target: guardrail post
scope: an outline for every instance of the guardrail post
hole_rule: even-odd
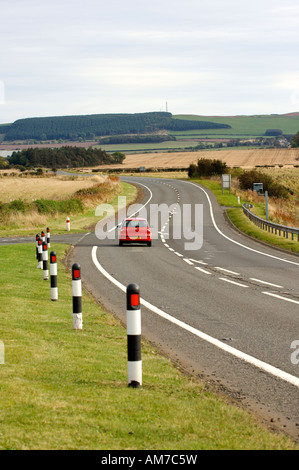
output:
[[[81,269],[79,264],[75,263],[72,267],[72,283],[73,305],[73,328],[77,330],[83,328],[82,312],[82,296],[81,273]]]
[[[48,262],[48,258],[47,243],[45,242],[44,241],[42,245],[43,255],[43,278],[44,280],[48,280],[49,279]]]
[[[127,332],[128,366],[128,386],[135,388],[142,386],[142,372],[141,349],[141,322],[140,299],[140,290],[138,285],[134,284],[129,284],[127,287]]]
[[[58,300],[58,296],[57,277],[57,262],[56,253],[55,251],[51,251],[50,256],[50,278],[51,296],[51,300],[54,301]]]
[[[70,231],[70,219],[68,216],[66,220],[66,225],[67,231]]]

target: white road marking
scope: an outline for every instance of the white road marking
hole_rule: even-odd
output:
[[[195,267],[195,269],[203,273],[208,274],[210,275],[211,273],[210,272],[205,270],[205,269],[199,267]]]
[[[195,264],[187,258],[182,259],[188,264],[191,265]]]
[[[147,308],[158,315],[183,329],[212,344],[218,348],[260,369],[289,383],[299,387],[299,378],[277,368],[243,352],[234,348],[229,345],[222,342],[179,320],[143,299],[141,297],[140,303]],[[126,287],[110,275],[102,266],[99,262],[96,255],[97,251],[97,246],[93,246],[91,254],[92,258],[94,264],[99,271],[111,282],[125,293],[126,293]]]
[[[204,265],[208,265],[209,264],[205,262],[200,260],[195,260],[191,258],[190,259],[192,262]]]
[[[288,298],[272,293],[268,292],[261,292],[264,294],[270,296],[286,301],[297,304],[299,304],[299,301],[298,301]]]
[[[299,266],[299,263],[289,260],[273,255],[260,251],[242,244],[242,243],[236,241],[224,234],[218,227],[215,221],[213,212],[212,205],[210,198],[207,192],[200,186],[192,182],[188,181],[180,180],[180,181],[194,186],[198,189],[202,191],[206,195],[209,205],[212,222],[215,228],[219,234],[231,242],[241,247],[253,252],[284,262],[298,266]]]
[[[242,287],[244,287],[248,288],[250,286],[242,284],[231,280],[226,278],[219,278],[219,279],[232,284]]]
[[[282,286],[271,283],[261,280],[255,278],[251,278],[249,279],[266,285],[268,285],[273,287],[282,288],[284,287]]]
[[[215,267],[215,269],[216,269],[232,274],[236,275],[240,275],[239,273],[228,270],[224,268],[219,267]]]

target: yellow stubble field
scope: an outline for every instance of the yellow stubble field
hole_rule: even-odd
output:
[[[187,168],[190,164],[195,163],[201,158],[216,159],[226,162],[229,167],[253,168],[257,165],[299,165],[299,148],[292,148],[288,149],[244,149],[212,150],[192,152],[155,153],[141,154],[128,154],[120,168],[138,168],[141,166],[148,168],[171,168],[182,167]],[[109,168],[117,168],[121,165],[110,165]],[[101,166],[102,170],[107,166]]]

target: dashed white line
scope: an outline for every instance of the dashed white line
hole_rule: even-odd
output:
[[[195,267],[195,269],[203,273],[210,275],[211,273],[208,271],[204,269],[199,267]]]
[[[279,288],[283,288],[283,286],[274,284],[272,283],[261,280],[254,278],[250,278],[250,280],[258,282],[262,284],[268,285],[270,286]]]
[[[263,294],[277,298],[281,300],[287,301],[292,303],[299,304],[299,301],[298,301],[288,298],[272,293],[268,292],[262,292]]]
[[[182,259],[188,264],[191,265],[195,264],[187,258]]]
[[[215,267],[215,269],[223,271],[229,273],[229,274],[240,275],[239,273],[233,271],[220,267]]]
[[[190,259],[192,262],[204,265],[205,265],[209,264],[205,262],[200,260],[195,260],[191,258]]]
[[[183,255],[178,252],[175,252],[173,253],[180,257],[183,257]]]
[[[219,278],[219,279],[232,284],[242,287],[244,287],[248,288],[250,286],[242,284],[235,281],[229,280],[231,279],[223,278]]]

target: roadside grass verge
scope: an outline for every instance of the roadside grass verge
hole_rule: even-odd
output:
[[[58,283],[59,301],[51,302],[49,281],[44,281],[42,271],[36,268],[35,246],[25,245],[0,246],[1,282],[0,338],[5,347],[5,363],[0,365],[0,449],[32,450],[47,449],[56,450],[79,449],[125,450],[173,449],[177,450],[224,449],[296,449],[296,445],[284,435],[270,432],[248,413],[207,390],[203,384],[195,378],[186,377],[165,358],[160,356],[149,344],[142,340],[143,387],[137,390],[127,387],[127,338],[125,328],[112,316],[103,311],[93,299],[83,292],[83,331],[73,331],[71,277],[61,262],[67,246],[57,244],[50,247],[58,256]]]
[[[229,219],[236,228],[247,235],[260,241],[271,245],[281,249],[295,253],[299,253],[299,243],[296,236],[294,240],[283,238],[285,237],[273,234],[259,228],[251,221],[247,218],[242,209],[242,204],[249,201],[240,196],[240,206],[237,201],[237,195],[232,191],[230,195],[228,190],[224,188],[224,195],[222,192],[221,183],[213,180],[196,180],[192,180],[211,190],[216,197],[219,204],[228,207],[226,211]],[[253,212],[260,217],[265,218],[265,206],[263,202],[254,204]]]
[[[66,217],[70,215],[71,223],[71,231],[79,233],[86,232],[89,228],[97,223],[101,219],[95,213],[96,206],[102,203],[110,203],[117,210],[118,202],[118,196],[125,196],[128,204],[133,203],[137,195],[137,189],[132,185],[122,182],[118,182],[118,178],[106,185],[97,185],[77,191],[73,199],[59,201],[39,199],[35,202],[36,210],[25,211],[26,207],[22,211],[23,205],[22,200],[15,200],[11,202],[13,206],[8,217],[4,213],[0,222],[0,230],[1,236],[31,236],[39,233],[42,228],[50,227],[51,234],[61,234],[66,233]]]

